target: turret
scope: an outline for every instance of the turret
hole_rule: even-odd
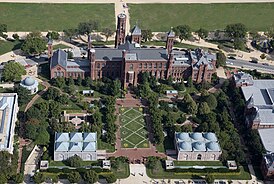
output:
[[[49,37],[47,45],[48,47],[48,58],[49,60],[52,56],[53,52],[53,42],[51,38],[52,37]]]
[[[167,34],[166,47],[168,55],[170,54],[173,48],[174,41],[175,37],[175,34],[172,29],[172,26],[170,30]]]
[[[141,29],[136,25],[135,25],[131,32],[131,43],[136,43],[141,44]]]
[[[115,46],[116,48],[120,45],[125,43],[126,33],[125,34],[126,28],[126,15],[123,13],[122,13],[117,16],[117,27],[116,31]]]

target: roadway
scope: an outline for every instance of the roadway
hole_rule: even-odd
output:
[[[272,65],[264,65],[261,63],[252,63],[248,61],[239,59],[227,59],[226,66],[231,67],[247,69],[253,70],[256,69],[256,70],[268,73],[272,73],[273,75],[274,71],[274,66]]]

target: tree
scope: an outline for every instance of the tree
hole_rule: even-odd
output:
[[[48,32],[46,36],[49,40],[50,38],[54,40],[58,40],[60,35],[58,32],[52,31],[54,32]]]
[[[107,183],[115,183],[117,181],[117,177],[113,174],[107,174],[109,175],[105,175],[105,180],[106,178]]]
[[[216,97],[212,94],[208,95],[210,96],[205,97],[205,103],[206,101],[208,105],[211,110],[214,110],[217,106],[217,101]]]
[[[67,175],[67,179],[68,179],[70,183],[79,183],[81,179],[82,179],[80,174],[78,173],[80,172],[72,172],[68,174]]]
[[[3,77],[5,81],[17,81],[21,80],[21,76],[26,74],[25,68],[20,64],[16,62],[12,61],[8,62],[8,63],[4,65],[3,73]]]
[[[198,34],[200,40],[202,38],[203,39],[207,37],[208,35],[208,30],[204,29],[205,28],[201,28],[195,32]]]
[[[21,47],[21,50],[25,53],[30,55],[34,55],[41,54],[46,48],[46,44],[45,40],[41,37],[41,33],[29,33],[26,38]]]
[[[83,160],[77,155],[75,155],[71,157],[66,160],[66,162],[67,162],[69,166],[74,167],[81,167],[82,165]]]
[[[38,131],[37,131],[40,125],[39,124],[39,120],[35,119],[31,119],[27,121],[25,127],[25,133],[27,138],[30,139],[35,140],[38,135]]]
[[[83,177],[84,181],[85,181],[90,184],[96,183],[99,179],[98,175],[95,171],[91,170],[89,170],[85,172]]]
[[[8,180],[7,179],[5,175],[1,173],[0,176],[0,183],[4,183],[2,184],[7,183]]]
[[[15,33],[15,34],[12,35],[12,36],[15,40],[19,40],[19,35]]]
[[[76,81],[76,85],[81,86],[82,86],[82,79],[79,75]]]
[[[210,113],[210,109],[207,103],[206,102],[202,102],[199,104],[198,113],[200,115],[202,115]]]
[[[21,184],[19,183],[23,183],[24,177],[25,176],[21,173],[19,173],[15,175],[12,177],[12,180],[16,183]],[[1,180],[0,183],[2,183]]]
[[[219,51],[219,53],[218,51],[216,55],[217,59],[216,66],[217,68],[221,66],[225,66],[226,62],[226,57],[222,51]]]
[[[62,104],[68,104],[69,100],[69,99],[68,95],[64,94],[65,95],[62,95],[57,98],[57,102],[61,103]]]
[[[65,29],[67,30],[63,30],[64,34],[67,39],[68,37],[71,43],[72,37],[74,37],[77,33],[77,29]]]
[[[251,31],[250,33],[249,31],[249,34],[252,38],[252,40],[256,40],[255,41],[259,39],[260,38],[260,34],[259,33],[255,31]]]
[[[92,32],[94,30],[98,30],[99,28],[99,22],[94,20],[92,20],[88,22],[82,22],[78,24],[78,33],[81,34],[88,34]]]
[[[106,42],[107,42],[109,37],[111,37],[114,33],[114,31],[112,29],[107,27],[108,28],[103,28],[101,34],[105,36],[106,38]]]
[[[34,182],[38,184],[45,182],[46,178],[44,174],[40,172],[39,173],[35,173],[33,177]]]
[[[84,84],[86,87],[90,87],[92,83],[91,77],[86,77],[84,80]]]
[[[48,100],[55,100],[58,99],[56,98],[60,96],[60,91],[57,89],[53,87],[50,87],[47,92],[46,97]]]
[[[67,80],[67,85],[69,86],[74,85],[74,79],[71,77],[70,76]]]
[[[243,50],[245,46],[245,44],[243,40],[238,38],[236,38],[233,43],[234,49],[241,50]]]
[[[16,162],[14,165],[13,162],[12,158],[14,157],[8,152],[6,151],[0,151],[0,179],[0,183],[7,183],[5,182],[1,182],[2,181],[6,181],[6,179],[11,177],[16,174],[16,167],[17,169]],[[12,161],[11,163],[11,159]]]
[[[121,87],[121,83],[120,80],[116,79],[115,81],[114,79],[111,90],[111,94],[114,96],[118,96],[120,92]]]
[[[145,41],[143,42],[150,41],[152,39],[153,35],[151,29],[144,29],[146,30],[142,30],[141,33],[142,39]]]
[[[55,83],[54,85],[58,87],[59,88],[63,88],[65,85],[65,78],[63,77],[58,77],[54,79]]]
[[[174,86],[175,89],[180,91],[184,91],[185,90],[185,86],[183,82],[179,82],[181,83],[175,83]]]
[[[41,130],[37,133],[39,133],[39,136],[36,136],[35,141],[36,144],[41,145],[48,145],[50,141],[50,136],[47,130],[43,129],[44,130]]]
[[[233,39],[241,39],[245,38],[245,37],[247,33],[247,29],[245,25],[241,23],[237,23],[235,24],[230,24],[226,26],[225,31],[227,36]]]
[[[214,180],[214,176],[211,174],[207,174],[205,177],[206,182],[210,184],[213,184],[215,179]]]
[[[27,104],[31,99],[30,91],[25,88],[21,86],[17,87],[19,88],[15,88],[17,89],[15,90],[18,95],[18,100],[19,106],[24,105],[22,104]]]
[[[183,41],[181,40],[186,40],[190,38],[191,36],[191,30],[190,26],[186,25],[180,25],[176,27],[175,26],[174,30],[177,36],[179,37],[180,41],[181,42]]]
[[[55,101],[51,101],[49,105],[49,116],[52,117],[58,118],[59,117],[61,112],[61,108],[59,103]]]

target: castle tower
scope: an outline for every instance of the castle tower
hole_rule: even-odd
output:
[[[125,43],[126,33],[125,34],[126,26],[126,15],[123,13],[122,13],[117,16],[117,28],[116,32],[115,45],[116,48],[120,45]]]
[[[141,29],[136,25],[135,25],[131,32],[131,43],[136,43],[141,44]]]
[[[91,35],[89,33],[88,38],[88,58],[90,61],[91,57],[91,52],[90,51],[92,47]]]
[[[172,27],[171,29],[167,34],[166,48],[168,53],[167,52],[168,56],[171,52],[172,51],[175,37],[175,33],[173,32]]]
[[[52,37],[49,37],[47,45],[48,47],[48,58],[49,60],[52,56],[53,52],[53,42],[51,38]]]
[[[90,48],[88,51],[89,58],[90,64],[90,75],[92,76],[90,76],[92,80],[95,80],[96,76],[95,65],[95,49]]]

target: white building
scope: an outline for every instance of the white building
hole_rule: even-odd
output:
[[[71,133],[55,133],[54,157],[54,161],[62,161],[67,159],[75,155],[77,155],[85,161],[92,161],[97,160],[97,133],[85,133],[73,132]]]
[[[0,116],[1,120],[0,125],[0,151],[7,151],[12,154],[13,152],[13,139],[14,135],[15,123],[17,120],[17,114],[19,109],[18,106],[18,97],[16,93],[0,93]]]
[[[38,89],[38,85],[39,85],[38,81],[33,78],[29,76],[27,77],[23,80],[21,81],[20,86],[21,86],[27,89],[32,93],[30,94],[34,94],[37,93]]]
[[[191,161],[198,160],[209,161],[213,161],[218,160],[220,156],[222,153],[218,140],[215,134],[210,132],[206,133],[192,132],[193,133],[179,132],[175,132],[175,146],[177,153],[177,160],[186,160]]]

